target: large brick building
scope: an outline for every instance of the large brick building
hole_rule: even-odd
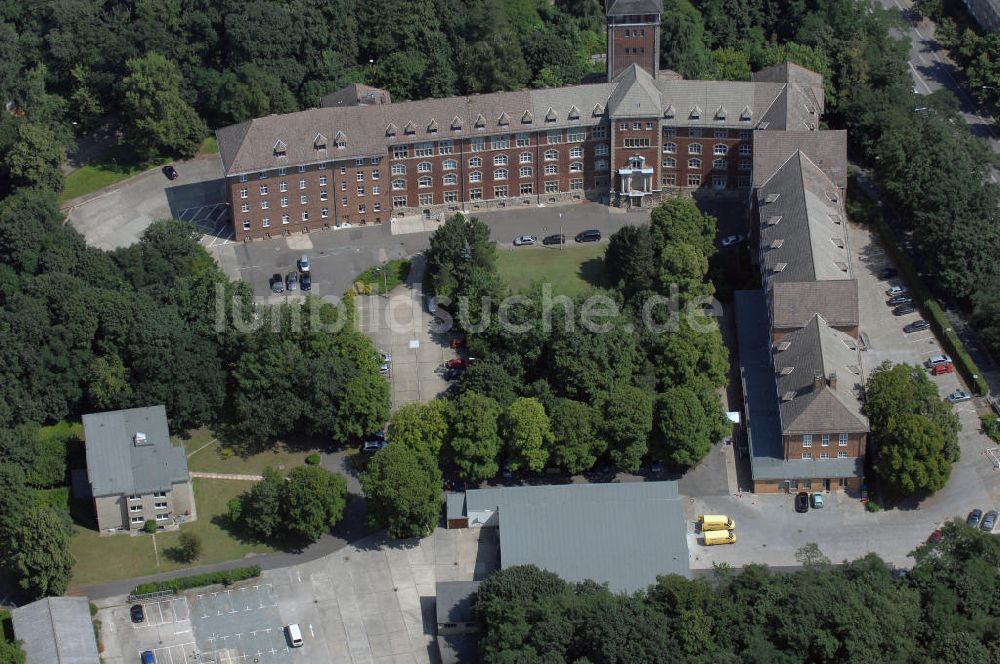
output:
[[[382,223],[394,216],[435,215],[457,211],[592,199],[615,205],[645,206],[667,194],[702,189],[750,193],[756,137],[761,131],[816,131],[823,108],[822,77],[790,63],[757,72],[750,82],[688,81],[658,70],[661,0],[608,0],[608,76],[605,82],[563,87],[393,103],[386,92],[356,84],[325,97],[323,108],[254,119],[217,130],[235,237],[243,241],[352,224]]]

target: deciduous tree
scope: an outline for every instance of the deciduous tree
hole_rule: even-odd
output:
[[[435,458],[430,456],[425,450],[412,448],[393,438],[391,445],[375,454],[361,478],[361,483],[365,493],[370,523],[373,527],[386,528],[390,537],[401,539],[426,536],[432,531],[440,519],[441,505],[442,477]]]
[[[502,418],[502,432],[512,469],[525,468],[534,472],[539,472],[544,468],[548,460],[552,436],[549,419],[542,404],[536,399],[523,397],[514,401],[507,409]]]

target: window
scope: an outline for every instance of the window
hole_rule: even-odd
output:
[[[366,211],[366,206],[363,202],[358,205],[358,213],[363,215]]]
[[[723,170],[727,168],[727,159],[717,159],[713,161],[713,169],[718,170]]]
[[[485,150],[485,139],[481,138],[472,139],[471,144],[471,152],[477,152]]]
[[[642,126],[642,122],[634,122],[632,126],[633,131],[634,130],[641,130]]]
[[[156,502],[154,506],[157,509],[167,509],[168,505],[166,502]]]
[[[506,180],[508,176],[508,169],[504,168],[494,170],[494,180]]]
[[[356,192],[357,196],[365,196],[365,188],[364,186],[360,186],[356,188]]]
[[[596,145],[594,151],[595,156],[605,156],[609,154],[609,146],[605,144]]]
[[[677,136],[677,129],[672,127],[665,127],[663,130],[663,136],[665,137],[672,138]]]
[[[342,165],[340,168],[340,174],[344,175],[345,174],[347,173],[347,169],[346,165]]]
[[[453,153],[453,142],[449,140],[439,142],[438,147],[438,151],[440,155],[449,155]]]
[[[848,452],[846,451],[838,451],[837,458],[848,458]]]
[[[433,155],[433,143],[420,143],[415,146],[414,156],[419,157],[428,157]]]
[[[505,154],[500,154],[495,156],[493,162],[495,166],[502,166],[508,164],[508,158]]]
[[[357,171],[356,174],[356,181],[359,182],[363,182],[365,179],[365,173],[362,171]]]
[[[393,180],[391,186],[392,190],[406,190],[406,184],[404,180]]]
[[[264,217],[263,219],[262,217],[262,226],[265,228],[269,228],[271,224],[269,219],[268,217]]]
[[[327,169],[327,162],[321,162],[318,166],[318,170],[323,170]],[[278,173],[281,174],[283,173]]]
[[[348,203],[348,201],[347,197],[342,197],[341,199],[341,203],[342,207],[347,207]]]
[[[407,200],[405,196],[394,196],[393,199],[393,208],[399,208],[406,207],[407,203]]]
[[[717,189],[725,188],[726,184],[726,176],[722,175],[712,175],[712,186]]]
[[[702,132],[701,128],[693,127],[695,128],[689,128],[688,133],[688,137],[702,137]]]
[[[646,148],[650,147],[651,143],[650,138],[646,137],[640,138],[624,138],[624,147],[629,148]]]
[[[555,150],[547,150],[543,156],[546,161],[554,160],[558,159],[558,152]]]
[[[627,131],[629,127],[628,123],[626,122],[620,122],[619,125],[619,130],[622,131]]]
[[[569,171],[572,173],[580,173],[584,171],[584,166],[582,162],[575,162],[570,164]]]
[[[470,200],[477,201],[482,199],[482,188],[470,189]]]
[[[248,176],[245,174],[241,174],[239,177],[239,182],[242,183],[246,183],[248,180]]]
[[[842,447],[846,447],[848,443],[848,433],[840,433],[838,437],[838,446]]]
[[[418,204],[421,206],[429,206],[433,204],[433,194],[421,194],[418,198]]]
[[[417,167],[417,171],[421,173],[426,173],[432,171],[432,164],[429,162],[420,162]]]
[[[519,189],[520,195],[529,195],[533,193],[533,187],[531,183],[521,183]]]
[[[343,191],[347,191],[347,181],[341,181],[340,186],[340,190]]]
[[[608,160],[601,159],[596,161],[595,165],[595,169],[600,170],[608,170]]]
[[[569,157],[575,159],[583,159],[583,147],[572,147],[569,152]]]
[[[529,134],[524,133],[516,134],[516,147],[526,147],[530,145],[530,138]]]
[[[143,506],[140,504],[129,505],[129,511],[132,512],[140,512],[143,510]]]
[[[802,447],[808,448],[812,446],[812,434],[804,434],[802,437]]]
[[[279,183],[279,191],[282,192],[287,192],[288,190],[288,185],[286,181],[283,181]]]
[[[665,158],[662,163],[664,168],[672,168],[670,169],[676,168],[677,164],[676,159],[672,158]]]
[[[399,159],[408,158],[409,154],[408,146],[393,146],[393,159]]]
[[[729,133],[727,129],[716,128],[714,131],[714,137],[718,139],[720,138],[724,139],[729,137]]]
[[[457,191],[448,191],[444,193],[444,203],[457,203]]]
[[[139,517],[131,517],[130,521],[134,524],[139,524],[144,523],[144,520],[142,516],[137,516]]]
[[[801,458],[804,459],[812,459],[812,453],[803,451],[801,454]]]
[[[378,185],[373,185],[371,189],[372,196],[373,195],[379,195],[380,193],[380,186]]]
[[[268,175],[266,170],[259,172],[259,179],[265,179],[269,176]]]
[[[156,521],[164,521],[169,519],[169,518],[168,514],[162,513],[157,513],[155,517]]]
[[[750,187],[751,183],[751,179],[750,176],[738,176],[738,187]]]
[[[250,230],[251,228],[251,220],[247,219],[243,221],[243,229],[246,230]]]
[[[693,169],[701,169],[701,160],[696,158],[688,159],[688,168]]]
[[[715,144],[713,147],[713,155],[718,156],[724,156],[727,154],[728,150],[727,146],[724,144]]]
[[[739,133],[739,138],[742,140],[750,140],[752,135],[752,131],[748,129],[742,129]]]
[[[325,207],[321,209],[321,218],[325,218],[324,219],[329,217],[329,208]]]
[[[701,186],[701,175],[688,175],[688,186]]]
[[[304,205],[308,203],[308,196],[306,195],[301,195],[300,198],[300,204]]]
[[[600,125],[591,129],[591,135],[592,139],[606,139],[606,126]]]
[[[494,188],[494,198],[499,199],[504,199],[508,198],[508,188],[505,184],[504,186],[498,186]]]
[[[406,167],[405,164],[393,164],[391,168],[391,175],[404,175],[406,171]]]
[[[677,151],[677,146],[674,142],[669,142],[664,145],[663,152],[669,154],[675,154]]]
[[[701,144],[697,143],[693,143],[688,146],[688,154],[694,154],[698,155],[702,154],[702,148]]]
[[[570,180],[570,191],[583,190],[584,188],[584,181],[581,177],[577,179]]]
[[[326,190],[322,190],[320,193],[320,201],[324,201],[328,200],[328,195]]]
[[[450,159],[442,162],[442,166],[443,170],[452,170],[457,169],[457,161]]]
[[[261,185],[259,189],[260,196],[261,195],[267,195],[269,190],[267,185]]]
[[[823,433],[821,436],[821,445],[826,448],[829,444],[830,438],[830,434],[828,433]]]
[[[524,164],[528,163],[532,163],[532,157],[531,153],[524,152],[519,155],[519,163]]]
[[[418,179],[418,187],[423,188],[428,188],[432,186],[432,178],[429,176],[423,176]]]
[[[567,131],[566,141],[570,143],[577,142],[581,142],[585,141],[586,137],[586,131],[583,129],[571,129]]]
[[[286,214],[283,214],[281,218],[283,226],[284,225],[286,225],[290,223],[290,216]]]
[[[297,187],[301,190],[306,188],[306,180],[304,179],[300,179],[299,182],[299,187]]]
[[[740,159],[738,162],[738,166],[739,170],[751,170],[751,160],[747,159]]]
[[[261,209],[264,210],[269,209],[269,201],[265,200],[262,200],[260,204]]]
[[[519,170],[519,176],[522,178],[528,178],[532,176],[532,168],[528,166],[522,166]]]
[[[470,172],[469,179],[470,182],[482,182],[482,173],[478,171]]]
[[[752,145],[747,143],[742,143],[739,148],[739,154],[742,156],[747,156],[752,155]]]
[[[478,157],[473,157],[469,159],[469,167],[477,168],[482,166],[482,159]]]
[[[559,193],[559,188],[558,181],[546,181],[545,184],[545,193]]]
[[[662,176],[661,181],[662,185],[676,185],[676,174],[672,173],[670,174],[666,174]]]
[[[453,173],[448,173],[443,178],[443,185],[456,185],[458,179],[457,174]]]
[[[250,207],[249,203],[243,203],[241,207],[241,211],[244,213],[249,213],[250,211]]]
[[[510,147],[510,137],[505,135],[506,136],[496,136],[491,138],[491,144],[493,149],[506,149]]]
[[[373,202],[372,207],[372,211],[375,212],[380,212],[381,210],[381,204],[378,202]]]
[[[304,173],[306,169],[307,168],[303,165],[299,165],[301,166],[298,166],[298,172],[300,173]]]
[[[829,459],[829,452],[823,451],[820,454],[820,459]]]
[[[547,132],[547,144],[560,144],[563,142],[563,138],[562,131],[560,130],[558,131],[553,131]]]
[[[546,164],[544,168],[544,173],[547,175],[551,175],[558,174],[559,169],[557,164]]]
[[[378,170],[372,170],[371,172],[371,176],[372,180],[379,180],[380,178],[380,171]]]

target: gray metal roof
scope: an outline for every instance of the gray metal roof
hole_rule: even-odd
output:
[[[22,648],[26,654],[26,664],[98,664],[99,658],[87,597],[49,597],[12,610],[12,621],[15,638],[23,642]]]
[[[610,16],[614,16],[636,14],[657,14],[662,13],[662,0],[606,0],[606,15]]]
[[[825,99],[822,75],[787,61],[754,73],[751,80],[755,82],[778,82],[787,84],[775,103],[764,113],[762,129],[800,130],[813,131],[817,130],[824,110]]]
[[[688,575],[689,565],[685,521],[675,482],[632,482],[603,484],[578,484],[491,489],[468,491],[468,509],[499,509],[501,558],[503,568],[530,563],[573,582],[589,579],[607,583],[613,592],[631,592],[647,587],[661,574]]]
[[[165,407],[160,405],[149,407],[83,415],[89,481],[93,496],[145,494],[169,490],[173,484],[188,481],[188,469],[183,447],[174,447],[170,440]],[[135,435],[140,432],[146,435],[146,444],[135,445]]]
[[[607,103],[608,111],[613,118],[641,117],[657,117],[661,115],[663,106],[661,95],[652,76],[644,69],[633,63],[618,75],[613,82],[614,88]]]
[[[761,187],[795,152],[802,152],[817,166],[823,171],[838,188],[845,189],[847,185],[847,132],[842,130],[804,131],[758,130],[754,135],[753,176],[753,187]],[[762,82],[754,85],[763,86]]]
[[[459,492],[457,493],[446,493],[446,519],[457,519],[465,516],[466,492]]]
[[[436,583],[436,618],[438,624],[449,623],[472,622],[474,618],[473,611],[473,597],[481,581],[448,581]]]

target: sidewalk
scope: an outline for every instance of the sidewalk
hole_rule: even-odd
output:
[[[264,478],[260,475],[244,474],[228,474],[222,473],[200,472],[193,471],[188,474],[193,478],[201,478],[246,481],[260,481]]]

